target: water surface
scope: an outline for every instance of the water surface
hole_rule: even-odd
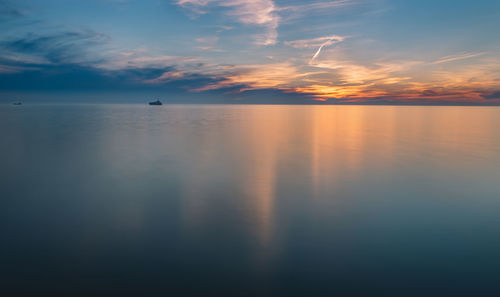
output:
[[[166,105],[159,107],[132,105],[28,105],[16,107],[0,105],[0,287],[17,295],[148,296],[495,296],[500,288],[500,107],[282,106]]]

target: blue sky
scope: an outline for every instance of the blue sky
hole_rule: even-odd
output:
[[[396,103],[473,103],[488,104],[500,102],[500,1],[469,1],[339,0],[335,1],[227,0],[39,0],[0,0],[0,96],[3,102],[15,97],[45,100],[58,94],[61,98],[110,98],[109,94],[122,94],[121,98],[142,100],[144,96],[158,96],[180,102],[192,100],[203,102],[335,103],[341,102]]]

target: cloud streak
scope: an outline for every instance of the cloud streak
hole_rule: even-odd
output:
[[[434,64],[439,64],[457,61],[478,57],[483,55],[487,53],[484,52],[479,52],[481,53],[466,53],[455,55],[454,55],[443,57],[431,63]]]
[[[22,17],[24,14],[21,10],[15,7],[10,1],[2,0],[0,2],[0,17],[5,18],[13,18]]]
[[[178,0],[177,4],[186,8],[194,9],[194,12],[203,14],[207,13],[199,7],[206,8],[211,5],[222,7],[229,8],[227,14],[235,19],[242,24],[259,26],[265,28],[265,33],[255,36],[255,43],[261,45],[272,45],[276,43],[278,35],[277,30],[280,18],[276,12],[277,10],[274,2],[270,0],[196,0]]]
[[[310,39],[298,40],[292,41],[288,41],[284,42],[284,44],[292,47],[300,49],[315,48],[324,45],[325,43],[330,44],[338,43],[344,41],[346,37],[335,35],[329,35],[331,36],[327,36]]]
[[[0,42],[0,48],[6,53],[11,53],[15,56],[24,55],[26,61],[30,61],[36,60],[40,63],[65,64],[72,63],[81,63],[85,61],[90,61],[93,59],[88,50],[94,46],[103,45],[110,39],[107,35],[89,30],[83,31],[70,31],[53,34],[43,35],[31,33],[19,38],[6,40]]]
[[[194,12],[200,14],[206,14],[208,9],[212,6],[216,6],[225,8],[229,8],[227,15],[235,19],[242,24],[259,26],[264,28],[265,32],[254,36],[254,43],[261,45],[273,45],[277,43],[278,35],[278,28],[282,18],[279,13],[288,14],[287,19],[295,18],[313,11],[321,11],[326,12],[332,9],[348,6],[354,3],[348,0],[316,2],[299,5],[291,5],[279,7],[274,1],[270,0],[178,0],[177,4],[183,7],[190,9]]]

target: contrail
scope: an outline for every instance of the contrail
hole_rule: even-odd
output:
[[[324,43],[319,47],[317,51],[313,56],[311,60],[312,61],[317,58],[317,57],[320,53],[323,47],[331,44],[331,41],[330,40]]]
[[[330,39],[328,40],[321,45],[311,59],[310,62],[311,63],[318,57],[321,52],[321,49],[322,51],[323,47],[328,46],[332,44],[333,44],[333,39]]]

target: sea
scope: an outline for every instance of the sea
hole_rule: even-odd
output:
[[[500,288],[500,107],[422,106],[297,106],[275,105],[174,105],[152,106],[136,104],[28,104],[17,106],[2,104],[0,108],[0,291],[2,296],[249,296],[360,297],[499,296]]]

